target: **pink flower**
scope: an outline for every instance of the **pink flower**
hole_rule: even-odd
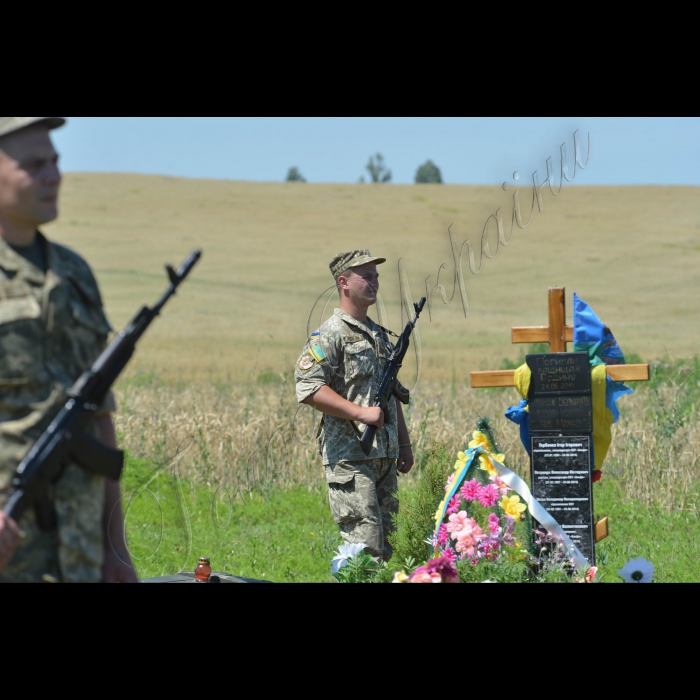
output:
[[[469,536],[466,536],[457,541],[456,548],[457,552],[461,553],[463,558],[473,558],[476,554],[476,550],[473,539]]]
[[[452,559],[446,556],[443,556],[429,561],[426,565],[417,569],[411,577],[410,583],[459,583],[459,576]]]
[[[438,531],[438,535],[437,539],[439,547],[445,547],[449,540],[449,534],[446,525],[442,524]]]
[[[482,553],[488,560],[493,561],[498,558],[497,554],[498,554],[500,548],[500,544],[497,538],[492,538],[483,542],[480,547]]]
[[[481,505],[486,508],[491,508],[497,503],[500,496],[500,491],[495,485],[490,484],[481,488],[478,493],[478,500]]]
[[[500,496],[507,496],[508,492],[512,490],[505,482],[503,482],[501,478],[497,476],[491,475],[489,478],[499,490]]]
[[[462,498],[468,502],[474,501],[478,499],[478,494],[481,487],[478,481],[474,480],[465,483],[462,487],[460,491]]]
[[[595,582],[595,578],[598,572],[598,571],[597,567],[591,567],[588,571],[585,576],[585,582],[588,583],[593,583]]]
[[[443,556],[438,558],[428,561],[425,567],[432,575],[438,573],[442,578],[443,583],[459,583],[459,576],[452,560],[447,557]]]
[[[457,513],[460,511],[461,503],[461,499],[459,495],[455,495],[452,500],[451,500],[446,512],[448,515]]]
[[[489,522],[488,526],[491,533],[496,535],[500,530],[500,523],[499,519],[497,515],[492,512],[489,516]]]
[[[445,493],[447,493],[450,491],[452,482],[454,481],[455,475],[453,474],[448,477],[447,483],[445,487]]]
[[[454,550],[450,547],[446,547],[442,552],[442,555],[445,560],[448,561],[454,565],[457,559],[457,556]]]
[[[409,583],[413,584],[416,583],[420,584],[425,583],[442,583],[442,577],[437,573],[431,574],[430,572],[426,571],[424,567],[420,567],[422,568],[417,569],[411,577]]]
[[[446,526],[448,532],[452,534],[455,539],[458,533],[468,529],[469,533],[471,532],[471,525],[469,517],[467,513],[463,511],[458,512],[458,513],[450,515],[449,520]]]
[[[456,551],[462,551],[464,548],[473,546],[475,543],[470,531],[464,530],[457,534],[456,543]]]

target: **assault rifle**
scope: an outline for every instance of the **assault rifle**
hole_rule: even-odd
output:
[[[422,298],[414,307],[416,314],[414,319],[407,324],[402,334],[397,341],[395,348],[389,359],[389,363],[377,393],[372,402],[372,407],[381,407],[386,416],[388,411],[388,399],[393,394],[404,404],[408,404],[409,396],[406,390],[401,391],[397,381],[397,376],[410,345],[410,338],[426,303],[426,298]],[[361,448],[367,457],[371,452],[377,430],[376,426],[367,426],[360,440]]]
[[[43,530],[54,529],[56,516],[50,490],[59,480],[70,461],[87,471],[105,476],[115,481],[120,478],[124,460],[124,453],[107,447],[84,431],[98,408],[104,401],[111,387],[131,359],[137,343],[191,271],[202,255],[202,250],[196,249],[176,272],[169,264],[166,268],[170,284],[160,301],[152,308],[143,307],[126,329],[120,332],[98,358],[91,369],[85,372],[68,392],[69,399],[64,407],[18,466],[4,512],[17,522],[30,506],[35,506],[38,523]]]

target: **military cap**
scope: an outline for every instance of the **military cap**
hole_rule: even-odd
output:
[[[67,120],[61,117],[0,117],[0,137],[4,136],[35,124],[43,124],[51,130],[63,126]]]
[[[339,253],[331,262],[329,266],[332,273],[336,281],[345,272],[349,269],[371,263],[381,264],[386,262],[386,258],[372,257],[369,250],[365,249]]]

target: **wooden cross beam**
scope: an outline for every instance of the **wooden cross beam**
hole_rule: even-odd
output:
[[[567,352],[567,344],[573,342],[573,326],[566,326],[565,288],[549,288],[549,325],[538,327],[516,327],[512,329],[512,340],[513,344],[526,343],[549,343],[551,353]],[[509,387],[515,386],[514,378],[516,370],[505,370],[501,371],[471,372],[471,387],[475,389],[482,388]],[[607,374],[614,381],[618,382],[641,381],[650,381],[649,364],[639,365],[611,365],[607,367]]]

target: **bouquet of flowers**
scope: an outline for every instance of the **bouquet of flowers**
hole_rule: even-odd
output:
[[[444,511],[445,517],[437,528],[431,543],[438,555],[453,562],[461,561],[476,566],[482,561],[496,562],[504,556],[513,561],[523,561],[528,553],[522,550],[515,534],[515,525],[524,518],[527,508],[518,495],[512,493],[512,489],[502,481],[493,462],[503,463],[505,456],[495,453],[495,446],[483,428],[475,432],[469,445],[469,449],[482,448],[465,477],[464,472],[468,458],[465,453],[459,453],[454,473],[449,479],[445,488],[446,496],[438,511],[438,518]],[[450,493],[455,492],[454,482],[461,474],[464,478],[461,486],[447,502]]]

